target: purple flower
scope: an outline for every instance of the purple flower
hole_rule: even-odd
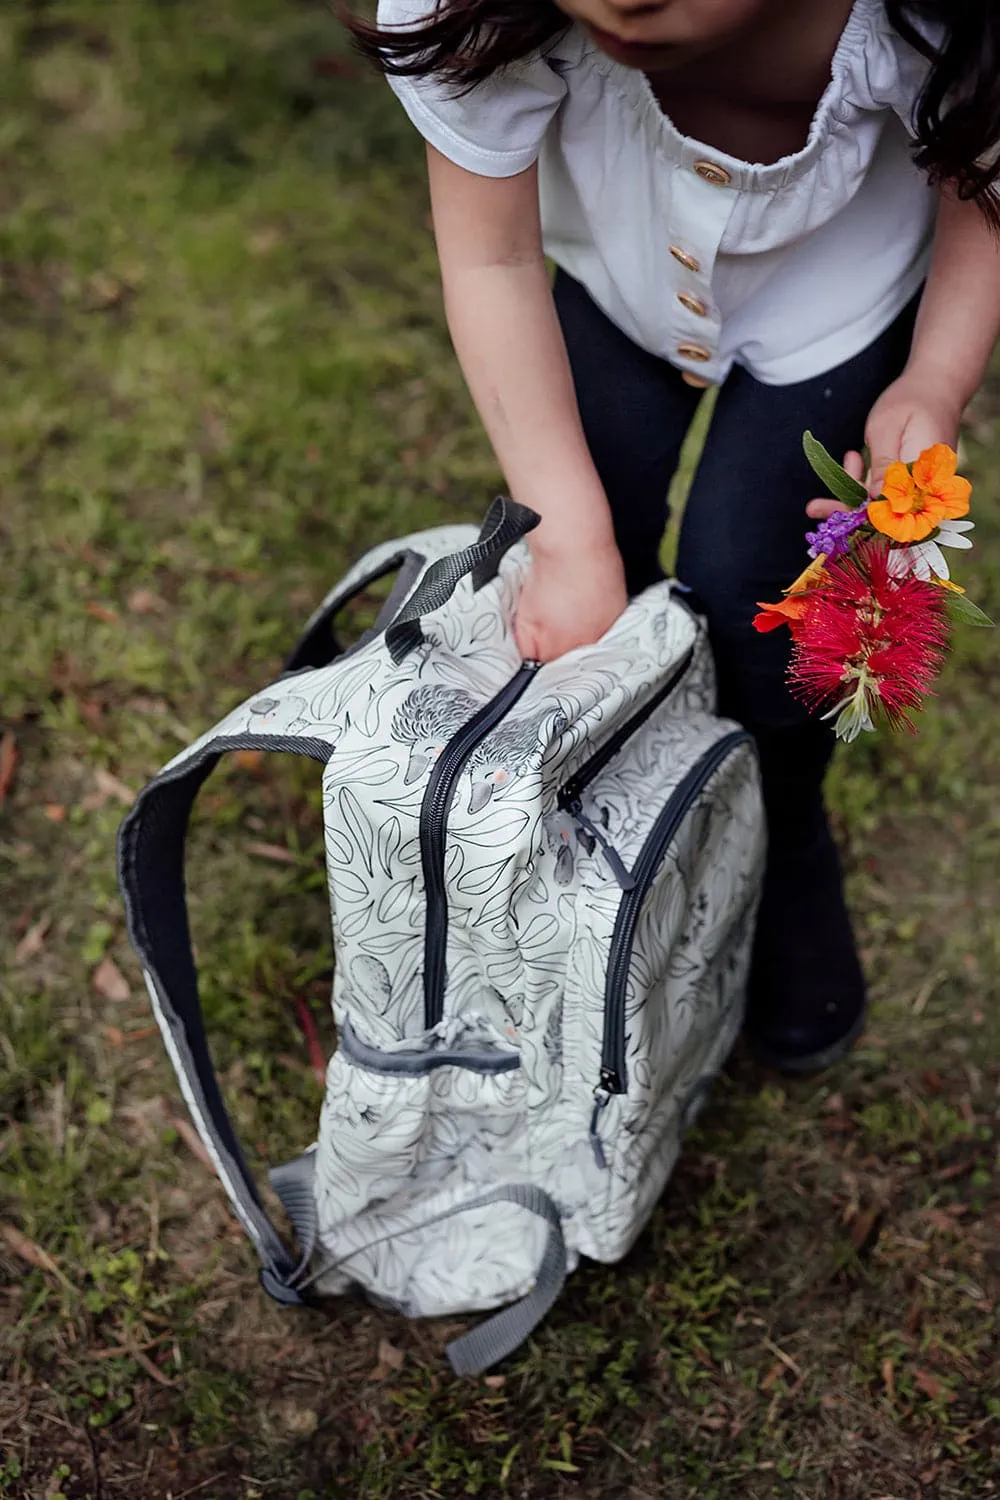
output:
[[[844,512],[835,512],[820,524],[815,532],[807,533],[806,540],[810,544],[809,555],[814,558],[824,555],[831,560],[850,552],[850,537],[868,522],[867,503],[855,510]]]

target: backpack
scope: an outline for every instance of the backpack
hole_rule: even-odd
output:
[[[539,517],[509,500],[497,499],[482,526],[439,526],[372,548],[325,598],[278,681],[245,701],[170,763],[142,790],[119,833],[119,866],[128,926],[179,1086],[232,1205],[259,1254],[265,1291],[286,1304],[360,1288],[372,1301],[410,1317],[502,1310],[448,1346],[456,1373],[480,1373],[514,1350],[546,1313],[581,1256],[612,1263],[628,1252],[657,1203],[689,1127],[739,1031],[765,845],[758,764],[750,735],[714,712],[714,672],[704,624],[672,580],[645,589],[600,639],[546,664],[522,660],[512,633],[513,613],[530,558],[524,537]],[[300,1241],[292,1255],[264,1209],[225,1108],[207,1046],[188,931],[183,869],[186,826],[195,795],[224,752],[249,749],[294,752],[320,761],[335,962],[332,1000],[337,1032],[315,1144],[269,1176]],[[332,623],[344,605],[393,572],[397,579],[375,623],[349,651],[339,648]]]

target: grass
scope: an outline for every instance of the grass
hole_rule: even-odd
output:
[[[0,1494],[13,1500],[182,1500],[461,1497],[869,1500],[991,1495],[998,1490],[1000,1203],[997,1180],[1000,770],[991,636],[967,632],[916,739],[870,739],[840,757],[833,792],[876,1008],[871,1034],[848,1062],[821,1079],[786,1085],[734,1060],[645,1236],[622,1266],[583,1268],[530,1346],[490,1381],[455,1382],[440,1359],[450,1329],[402,1322],[350,1301],[305,1316],[278,1311],[257,1291],[252,1254],[197,1154],[124,937],[112,844],[128,795],[179,747],[273,674],[313,603],[365,545],[419,526],[479,517],[500,480],[464,393],[443,326],[417,140],[380,82],[359,72],[320,5],[271,0],[8,0],[0,16],[0,556],[0,704],[15,773],[0,811],[0,1171]],[[323,1029],[330,961],[313,768],[251,761],[220,770],[202,795],[190,856],[193,916],[217,1061],[238,1123],[258,1163],[286,1158],[310,1139],[320,1102],[293,1002],[304,995]],[[969,414],[964,459],[977,484],[980,543],[968,581],[985,607],[1000,610],[1000,384],[990,383]]]

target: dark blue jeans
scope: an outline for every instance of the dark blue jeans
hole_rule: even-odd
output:
[[[802,433],[809,428],[837,459],[863,444],[866,418],[877,397],[901,373],[908,356],[919,297],[868,349],[833,370],[798,384],[768,387],[737,366],[722,387],[682,523],[677,564],[678,578],[695,592],[707,616],[719,677],[720,708],[763,738],[775,732],[815,724],[785,686],[790,641],[786,630],[761,635],[751,626],[757,600],[776,600],[808,562],[805,532],[815,526],[805,515],[805,504],[822,491],[802,452]],[[587,441],[609,500],[630,594],[663,577],[657,557],[668,517],[667,492],[685,435],[701,393],[687,385],[674,367],[642,350],[604,316],[579,284],[560,270],[555,281],[555,300],[567,347]]]

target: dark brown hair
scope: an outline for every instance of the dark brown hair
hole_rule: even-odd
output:
[[[1000,231],[1000,196],[996,187],[1000,174],[1000,0],[886,0],[887,15],[896,31],[932,64],[915,110],[915,159],[934,183],[950,185],[961,199],[975,199],[994,228]],[[385,29],[357,17],[348,0],[332,0],[333,8],[350,30],[361,53],[385,72],[405,76],[434,76],[464,92],[501,68],[522,59],[558,36],[569,24],[565,15],[549,0],[429,0],[426,23],[413,29]],[[946,35],[939,48],[931,47],[918,28],[921,21],[946,27]]]

